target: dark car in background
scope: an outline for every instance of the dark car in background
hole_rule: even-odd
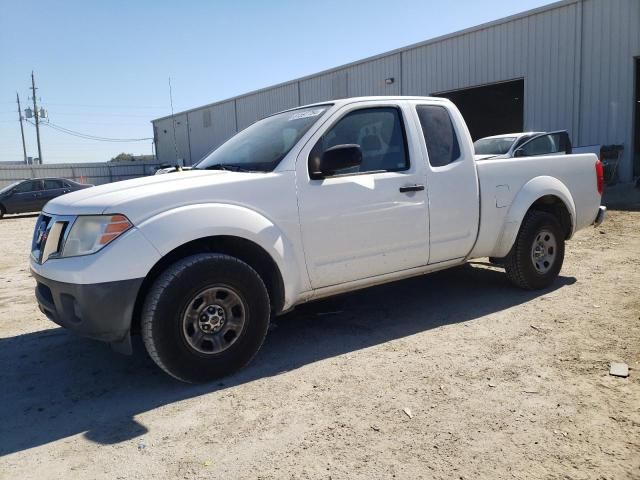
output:
[[[23,213],[40,211],[48,201],[61,195],[77,190],[87,188],[93,186],[88,184],[81,184],[71,180],[58,178],[38,178],[19,181],[2,188],[0,188],[0,218],[7,214]]]

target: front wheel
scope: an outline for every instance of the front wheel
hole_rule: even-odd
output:
[[[197,383],[210,381],[234,372],[249,363],[261,346],[267,333],[270,317],[270,304],[267,290],[261,278],[250,266],[234,257],[220,254],[204,253],[185,258],[172,265],[157,278],[146,297],[142,313],[142,336],[147,351],[156,364],[171,376],[186,382]]]
[[[560,224],[554,216],[546,212],[533,210],[526,214],[513,247],[505,259],[504,266],[509,280],[515,285],[524,289],[534,290],[546,288],[553,282],[558,275],[562,267],[564,256],[564,235]]]

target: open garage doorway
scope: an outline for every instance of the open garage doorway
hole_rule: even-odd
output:
[[[465,119],[474,141],[483,137],[500,134],[518,132],[522,132],[524,128],[524,79],[510,81],[440,93],[433,94],[433,96],[448,98],[458,107]]]

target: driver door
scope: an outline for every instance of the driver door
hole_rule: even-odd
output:
[[[378,101],[373,104],[362,102],[347,105],[334,114],[301,150],[296,163],[296,176],[300,224],[308,272],[312,287],[315,289],[426,265],[428,261],[428,211],[425,187],[426,173],[419,151],[413,151],[406,135],[415,135],[404,108],[392,102],[387,105]],[[319,155],[333,146],[355,143],[361,148],[363,160],[359,167],[340,169],[322,179],[310,179],[309,155]]]

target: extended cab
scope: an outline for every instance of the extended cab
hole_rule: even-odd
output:
[[[35,226],[30,268],[37,282],[36,296],[41,310],[53,321],[80,334],[109,342],[119,351],[131,351],[130,332],[140,331],[149,356],[165,371],[178,379],[191,382],[208,381],[239,369],[252,359],[264,340],[271,316],[285,312],[303,302],[458,265],[478,256],[499,258],[513,284],[530,290],[549,287],[562,267],[565,243],[577,230],[603,221],[601,164],[593,154],[503,159],[475,161],[472,141],[462,116],[450,100],[421,97],[374,97],[345,99],[288,110],[256,122],[205,157],[193,170],[118,182],[72,193],[49,202]]]

